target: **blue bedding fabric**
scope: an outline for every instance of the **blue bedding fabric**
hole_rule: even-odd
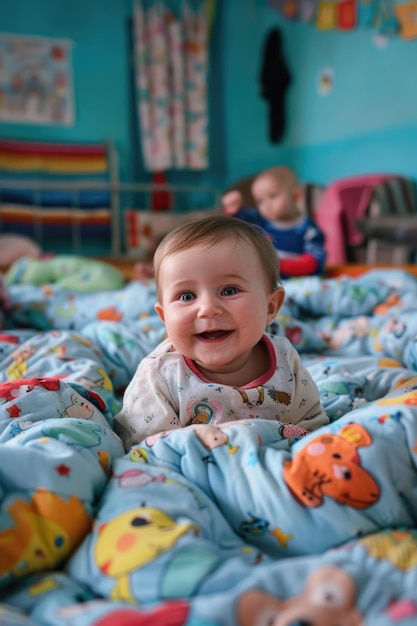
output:
[[[56,285],[10,285],[11,307],[0,335],[0,623],[9,625],[98,626],[122,625],[171,626],[286,626],[302,624],[352,626],[416,625],[417,613],[417,279],[399,270],[374,271],[357,278],[288,280],[284,307],[268,331],[289,337],[317,383],[330,424],[299,440],[278,422],[258,420],[225,423],[220,426],[198,425],[150,437],[126,454],[113,428],[113,417],[120,408],[122,394],[141,359],[165,337],[165,329],[153,311],[155,286],[132,282],[117,290],[90,294],[76,293]]]

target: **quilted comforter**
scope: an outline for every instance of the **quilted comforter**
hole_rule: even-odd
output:
[[[63,626],[158,625],[183,626],[386,625],[416,625],[417,617],[417,279],[399,270],[374,271],[357,278],[289,280],[286,285],[286,302],[268,332],[285,335],[294,343],[318,387],[330,424],[301,439],[278,422],[254,420],[191,427],[151,437],[126,453],[112,425],[124,390],[141,359],[163,339],[166,331],[153,311],[155,285],[132,282],[115,291],[81,294],[53,285],[11,285],[11,306],[0,335],[0,623]]]

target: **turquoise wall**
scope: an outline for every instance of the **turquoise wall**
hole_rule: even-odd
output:
[[[417,42],[393,38],[382,48],[375,43],[375,31],[361,27],[352,32],[319,32],[314,26],[282,21],[277,12],[262,6],[261,0],[218,0],[218,13],[212,41],[210,83],[211,129],[211,168],[204,174],[176,174],[170,179],[227,184],[240,177],[274,164],[286,162],[296,168],[303,180],[326,183],[339,177],[369,172],[397,172],[417,178],[417,83],[416,76]],[[143,170],[133,114],[129,43],[129,21],[132,11],[132,0],[15,0],[0,3],[1,32],[68,38],[74,42],[73,55],[76,119],[72,127],[0,124],[0,137],[65,141],[114,141],[119,154],[122,179],[146,180],[148,176]],[[287,125],[285,137],[280,144],[269,143],[267,124],[267,104],[260,96],[259,74],[265,38],[271,27],[280,27],[283,36],[285,56],[292,76],[292,82],[286,97]],[[334,72],[334,89],[328,96],[319,96],[317,89],[318,74],[329,66]]]
[[[323,32],[310,25],[280,20],[276,11],[259,7],[260,2],[243,3],[239,0],[227,0],[224,13],[225,30],[228,34],[224,57],[224,78],[227,178],[231,181],[238,177],[277,163],[286,162],[296,168],[302,179],[325,183],[335,178],[370,172],[397,172],[417,178],[417,73],[416,68],[417,40],[407,41],[397,37],[385,41],[385,46],[379,46],[375,39],[376,31],[362,27],[350,32]],[[284,140],[279,144],[271,144],[267,137],[267,104],[259,95],[259,74],[266,34],[277,25],[283,36],[285,55],[293,79],[286,98],[287,130]],[[320,71],[332,67],[334,74],[334,90],[326,96],[318,95],[317,82]]]
[[[118,149],[123,177],[131,178],[130,165],[132,158],[132,130],[129,110],[130,86],[129,75],[128,20],[131,14],[131,3],[126,0],[15,0],[11,2],[0,2],[0,26],[2,32],[62,38],[72,40],[73,77],[75,94],[75,124],[70,127],[11,124],[0,124],[0,137],[63,141],[103,142],[111,138]]]

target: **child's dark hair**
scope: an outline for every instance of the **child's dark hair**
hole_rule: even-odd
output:
[[[237,218],[217,215],[192,220],[180,226],[164,237],[156,249],[153,262],[157,285],[161,264],[166,258],[181,251],[189,249],[196,245],[204,244],[208,246],[229,238],[236,241],[243,240],[255,250],[259,258],[272,293],[281,283],[279,273],[279,262],[276,250],[260,229],[249,224]]]

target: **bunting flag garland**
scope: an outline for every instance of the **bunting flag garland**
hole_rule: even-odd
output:
[[[375,22],[378,4],[378,0],[359,0],[358,13],[358,21],[359,25],[366,27],[372,27]]]
[[[376,25],[379,33],[387,37],[393,36],[399,33],[400,29],[400,25],[398,20],[394,13],[393,0],[379,0],[376,16]]]
[[[332,0],[320,0],[317,13],[316,23],[316,27],[320,30],[332,30],[336,28],[337,22],[337,4]]]
[[[284,18],[285,17],[290,20],[295,19],[298,17],[299,6],[298,0],[285,0],[282,11],[283,11]]]
[[[270,8],[278,11],[285,18],[289,20],[293,20],[297,18],[299,13],[299,0],[269,0],[269,6]]]
[[[341,0],[337,5],[337,22],[339,30],[343,30],[346,31],[354,29],[356,26],[357,12],[356,0]]]
[[[313,22],[315,18],[316,14],[316,0],[300,0],[299,14],[302,21],[306,23]]]
[[[270,8],[276,10],[287,20],[299,20],[305,23],[315,23],[317,30],[328,31],[337,29],[343,31],[351,31],[358,27],[374,28],[378,34],[387,37],[399,36],[405,39],[417,38],[417,0],[265,0]]]
[[[399,22],[400,36],[405,39],[413,39],[417,37],[417,4],[416,0],[411,2],[407,2],[401,5],[395,6],[395,12]]]

